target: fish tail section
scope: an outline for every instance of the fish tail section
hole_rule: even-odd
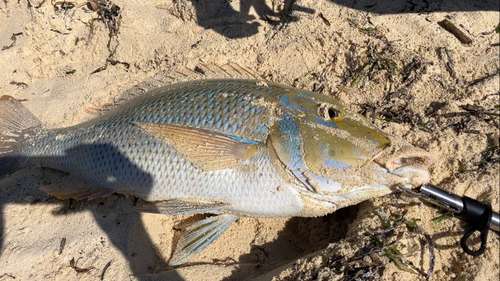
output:
[[[182,235],[177,245],[175,252],[169,262],[170,266],[175,266],[183,264],[195,255],[207,247],[228,229],[230,225],[238,219],[237,216],[230,214],[220,214],[200,220],[190,225],[185,229],[183,230]]]
[[[0,97],[0,178],[10,172],[14,171],[22,166],[26,157],[22,152],[26,139],[28,138],[34,133],[35,129],[41,126],[40,122],[27,108],[22,105],[20,101],[10,96],[4,95]]]

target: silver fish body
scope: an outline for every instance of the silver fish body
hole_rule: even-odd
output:
[[[149,201],[157,201],[175,198],[214,200],[230,204],[226,209],[239,214],[271,216],[288,216],[299,215],[305,207],[290,184],[277,173],[265,146],[269,129],[272,125],[273,114],[262,102],[273,98],[281,88],[260,86],[246,81],[201,81],[174,85],[159,89],[126,103],[104,115],[84,123],[72,127],[50,131],[37,138],[33,139],[31,145],[25,146],[24,154],[43,166],[66,172],[90,185],[135,195]],[[242,168],[205,171],[197,168],[173,147],[143,131],[134,122],[142,122],[158,124],[172,124],[194,128],[200,128],[222,134],[235,136],[256,144],[264,144],[249,161],[248,165]]]
[[[415,185],[429,180],[427,169],[429,155],[424,152],[375,128],[363,118],[350,112],[334,99],[323,95],[276,84],[254,80],[220,79],[195,81],[162,87],[130,100],[99,117],[72,127],[52,130],[34,129],[31,117],[27,125],[11,126],[9,134],[18,136],[14,144],[5,145],[4,154],[0,148],[0,176],[12,155],[20,164],[36,164],[68,173],[73,181],[59,183],[42,189],[60,198],[95,198],[115,192],[134,195],[157,204],[161,213],[169,214],[209,212],[217,218],[208,218],[188,228],[171,264],[180,264],[210,244],[239,216],[312,216],[323,215],[370,198],[390,194],[395,184]],[[23,109],[11,99],[3,98],[5,114],[0,113],[0,124]],[[25,139],[20,136],[28,129],[36,133]]]

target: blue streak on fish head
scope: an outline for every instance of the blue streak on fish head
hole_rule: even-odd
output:
[[[375,155],[388,146],[390,142],[388,135],[376,128],[365,118],[346,109],[340,102],[333,98],[317,93],[300,90],[294,90],[287,93],[280,97],[279,102],[282,107],[285,114],[296,117],[297,125],[300,129],[300,133],[304,141],[304,154],[310,153],[322,159],[321,164],[331,160],[348,165],[358,165]]]

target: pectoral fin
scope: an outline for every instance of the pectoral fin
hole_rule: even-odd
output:
[[[244,166],[248,159],[252,158],[262,145],[257,142],[244,140],[229,136],[200,129],[176,125],[159,124],[139,122],[133,123],[138,126],[143,130],[156,138],[165,142],[173,147],[185,157],[189,161],[198,168],[205,171],[209,171],[230,168],[238,168]]]
[[[223,208],[229,206],[230,204],[222,202],[215,201],[211,201],[201,202],[199,200],[195,201],[184,200],[180,199],[173,199],[170,200],[151,202],[140,200],[134,207],[135,210],[145,212],[156,213],[168,215],[190,214],[205,213],[212,213],[219,212]]]
[[[207,247],[223,233],[227,230],[232,223],[238,219],[237,216],[229,214],[223,214],[210,217],[198,221],[192,224],[182,231],[182,235],[178,243],[174,253],[169,262],[170,266],[174,266],[182,264]]]

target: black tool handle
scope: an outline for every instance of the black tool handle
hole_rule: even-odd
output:
[[[468,223],[469,227],[464,235],[461,240],[461,246],[466,253],[473,256],[478,256],[484,253],[486,246],[488,233],[492,223],[493,212],[490,204],[484,204],[478,201],[468,197],[464,195],[463,200],[463,204],[464,208],[461,213],[457,214],[457,217],[462,219]],[[481,243],[480,248],[474,251],[470,249],[467,245],[467,241],[470,237],[475,231],[480,231]]]
[[[478,256],[485,252],[488,233],[490,229],[498,232],[500,228],[499,215],[498,213],[492,211],[491,205],[486,203],[481,202],[466,196],[461,197],[457,195],[447,192],[432,185],[427,184],[420,187],[419,197],[439,206],[447,209],[455,213],[455,216],[463,220],[468,223],[468,228],[461,240],[461,246],[465,252],[473,256]],[[475,231],[480,231],[481,245],[478,250],[471,250],[467,245],[467,241]]]

